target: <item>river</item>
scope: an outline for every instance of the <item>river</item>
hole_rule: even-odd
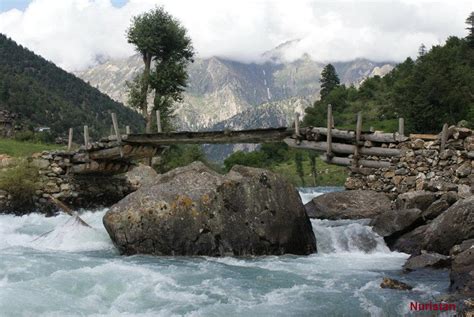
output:
[[[408,255],[390,251],[383,242],[364,221],[333,221],[311,220],[320,252],[309,256],[273,256],[249,258],[240,258],[121,256],[115,250],[102,224],[102,217],[106,210],[82,212],[82,217],[94,228],[87,228],[79,225],[66,215],[48,218],[36,214],[20,217],[0,214],[0,316],[260,316],[400,316],[409,313],[410,301],[429,302],[447,290],[449,280],[447,270],[434,275],[430,270],[403,274],[400,269]],[[415,288],[411,292],[382,289],[378,286],[385,275],[411,283]],[[313,188],[299,191],[304,201],[335,188]]]

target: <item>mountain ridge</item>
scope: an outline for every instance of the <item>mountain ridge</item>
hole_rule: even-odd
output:
[[[82,131],[84,125],[88,125],[91,137],[101,137],[109,134],[111,121],[110,113],[115,111],[121,124],[131,126],[135,130],[141,130],[144,125],[143,119],[135,112],[125,107],[86,83],[81,79],[65,71],[31,51],[23,47],[4,35],[0,33],[0,108],[19,115],[24,126],[36,127],[41,126],[48,126],[55,135],[65,135],[71,126],[77,131]],[[75,139],[80,141],[80,133],[75,133]]]
[[[251,63],[243,63],[217,57],[211,57],[206,59],[196,58],[194,63],[188,66],[189,79],[183,102],[176,104],[174,114],[176,119],[175,123],[177,130],[188,130],[211,129],[215,125],[248,110],[267,103],[284,102],[297,98],[315,101],[319,96],[320,80],[320,74],[325,64],[312,60],[307,54],[301,58],[288,63],[276,62],[266,62],[261,64]],[[125,82],[133,79],[136,74],[142,69],[142,62],[138,54],[124,59],[112,60],[75,74],[116,100],[127,103],[126,89]],[[334,63],[343,84],[350,85],[357,85],[366,78],[376,75],[383,76],[393,68],[393,64],[372,62],[366,59],[357,59],[350,62],[338,62]]]

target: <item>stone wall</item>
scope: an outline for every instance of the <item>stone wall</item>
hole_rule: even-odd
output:
[[[448,137],[445,149],[440,152],[440,138],[434,140],[410,139],[395,146],[401,150],[401,157],[383,158],[392,162],[392,167],[378,169],[358,167],[351,167],[349,177],[344,185],[348,189],[371,189],[381,192],[392,193],[394,197],[398,194],[416,190],[447,191],[455,192],[462,198],[474,194],[474,133],[470,129],[451,126],[448,130]],[[375,156],[369,159],[382,160]]]
[[[16,129],[20,128],[15,126],[17,119],[18,121],[18,116],[15,114],[3,109],[0,109],[0,137],[6,137],[8,138],[13,136]]]
[[[117,175],[97,174],[86,174],[80,175],[68,173],[68,168],[72,166],[73,154],[63,151],[45,152],[34,154],[31,159],[31,164],[39,169],[40,179],[35,199],[37,208],[41,210],[51,207],[48,199],[50,195],[64,202],[68,205],[74,208],[94,208],[102,206],[108,206],[118,201],[134,190],[133,186],[124,174]]]

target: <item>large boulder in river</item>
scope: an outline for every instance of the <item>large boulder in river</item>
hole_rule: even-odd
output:
[[[139,188],[143,186],[149,186],[153,185],[156,181],[158,174],[152,167],[143,164],[139,164],[124,174],[126,178],[133,190],[137,190]]]
[[[316,244],[310,221],[306,214],[298,193],[294,187],[282,178],[266,170],[239,166],[235,166],[227,175],[221,175],[211,170],[201,163],[196,162],[191,165],[173,170],[157,177],[155,184],[149,187],[142,187],[113,206],[104,217],[103,222],[114,243],[122,254],[187,255],[207,255],[212,256],[235,255],[278,255],[286,253],[304,255],[316,252]]]
[[[371,223],[373,226],[373,231],[383,237],[389,237],[410,231],[423,223],[422,216],[421,218],[422,210],[415,208],[414,209],[398,210],[390,210],[386,211],[375,218]]]
[[[474,296],[474,244],[471,247],[458,254],[454,256],[454,261],[453,259],[450,275],[450,286],[451,290],[457,292],[470,296]]]
[[[405,234],[398,238],[391,247],[402,252],[413,253],[419,253],[422,249],[448,255],[453,246],[469,239],[474,238],[474,196],[458,201],[427,225],[421,226],[412,231]]]
[[[407,192],[399,195],[396,200],[396,209],[408,209],[417,208],[423,211],[427,209],[436,199],[435,193],[427,191],[417,191]]]
[[[373,218],[386,211],[391,209],[391,201],[384,193],[368,190],[352,190],[348,191],[327,193],[314,198],[305,205],[306,210],[309,217],[314,218],[334,220],[343,219],[354,219]]]
[[[448,256],[430,252],[423,252],[419,255],[413,255],[407,260],[403,266],[403,269],[408,272],[424,268],[432,268],[436,269],[441,268],[448,268],[451,262],[451,258]]]

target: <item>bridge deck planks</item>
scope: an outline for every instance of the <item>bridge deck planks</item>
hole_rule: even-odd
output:
[[[236,131],[232,131],[228,130],[220,131],[190,132],[175,132],[148,134],[132,134],[128,135],[122,140],[124,143],[135,144],[165,145],[180,144],[220,144],[243,143],[253,143],[282,142],[285,138],[291,136],[295,133],[295,129],[283,128],[270,128],[268,129],[260,129]]]

